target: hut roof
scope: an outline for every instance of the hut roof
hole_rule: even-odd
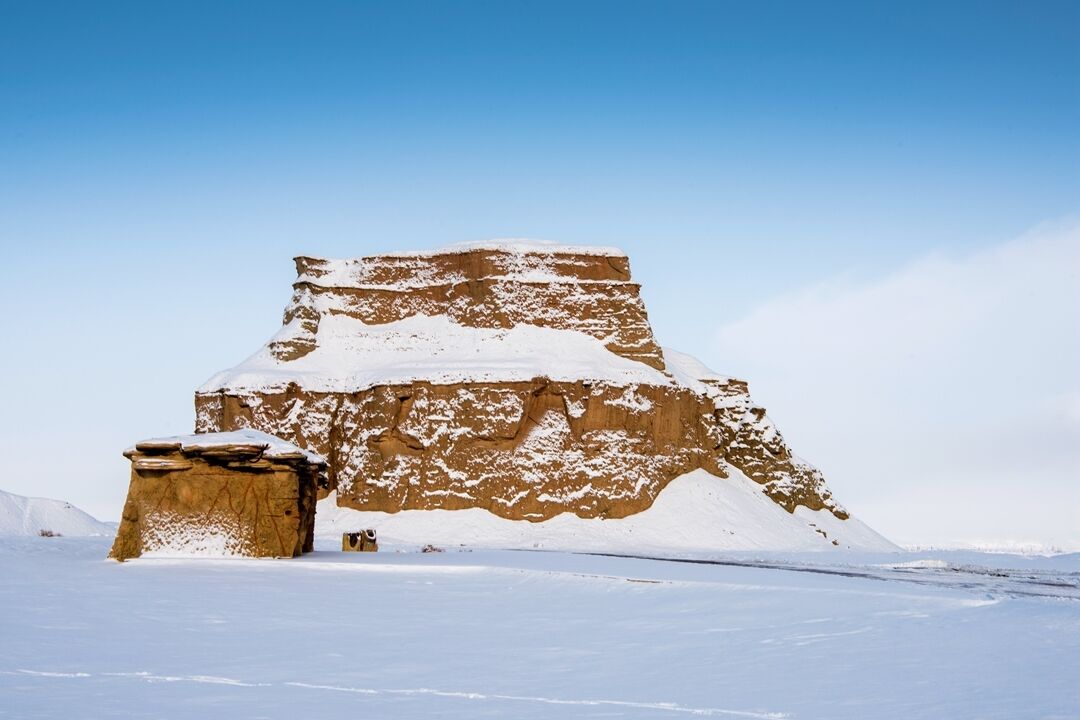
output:
[[[136,453],[155,453],[173,451],[180,451],[186,454],[243,454],[247,452],[268,459],[286,460],[291,459],[304,459],[313,465],[326,466],[326,461],[322,456],[299,447],[278,437],[252,429],[244,429],[236,431],[185,435],[152,438],[138,442],[134,446],[125,451],[125,455],[130,456]]]

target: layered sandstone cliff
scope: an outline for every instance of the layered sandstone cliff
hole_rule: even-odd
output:
[[[760,485],[762,492],[791,513],[798,506],[848,517],[832,498],[819,472],[793,455],[763,409],[751,402],[745,382],[713,374],[690,357],[659,349],[625,256],[615,249],[505,243],[345,260],[297,258],[298,277],[282,330],[248,361],[209,380],[196,394],[197,432],[257,428],[325,456],[338,505],[369,511],[482,508],[504,518],[542,521],[568,511],[584,518],[620,518],[645,510],[672,479],[701,467],[721,479],[732,466]]]

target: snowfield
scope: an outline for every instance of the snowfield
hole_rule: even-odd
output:
[[[340,553],[324,540],[311,555],[295,560],[141,559],[121,564],[106,560],[110,538],[0,538],[0,718],[33,718],[592,718],[598,717],[845,718],[1080,718],[1080,555],[1038,558],[972,553],[731,553],[678,561],[530,551],[417,552],[415,547],[383,547],[378,554]]]

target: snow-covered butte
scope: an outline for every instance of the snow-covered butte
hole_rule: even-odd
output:
[[[682,496],[686,486],[715,483],[734,493],[686,526],[687,541],[718,547],[806,547],[804,541],[838,547],[844,532],[823,527],[832,521],[844,528],[850,515],[833,498],[820,473],[793,453],[763,409],[751,400],[746,382],[715,373],[693,358],[658,346],[626,256],[615,248],[584,248],[513,240],[351,259],[296,258],[297,277],[281,330],[250,358],[208,380],[196,393],[197,432],[223,432],[253,427],[325,456],[336,503],[360,512],[403,513],[390,524],[427,523],[425,511],[488,513],[494,522],[483,531],[492,537],[509,538],[497,520],[528,521],[549,529],[573,521],[631,519],[649,509],[672,480],[683,478],[668,496]],[[749,498],[767,503],[784,535],[755,534],[746,528],[734,546],[715,530],[748,511]],[[848,527],[853,546],[881,540],[855,532]],[[811,525],[804,513],[832,518]]]

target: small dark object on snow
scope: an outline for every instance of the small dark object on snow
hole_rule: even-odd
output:
[[[342,546],[342,551],[355,552],[376,552],[378,548],[376,532],[372,527],[358,532],[348,533],[343,533]]]
[[[437,547],[431,544],[427,544],[421,548],[421,553],[441,553],[446,551],[443,548]]]

